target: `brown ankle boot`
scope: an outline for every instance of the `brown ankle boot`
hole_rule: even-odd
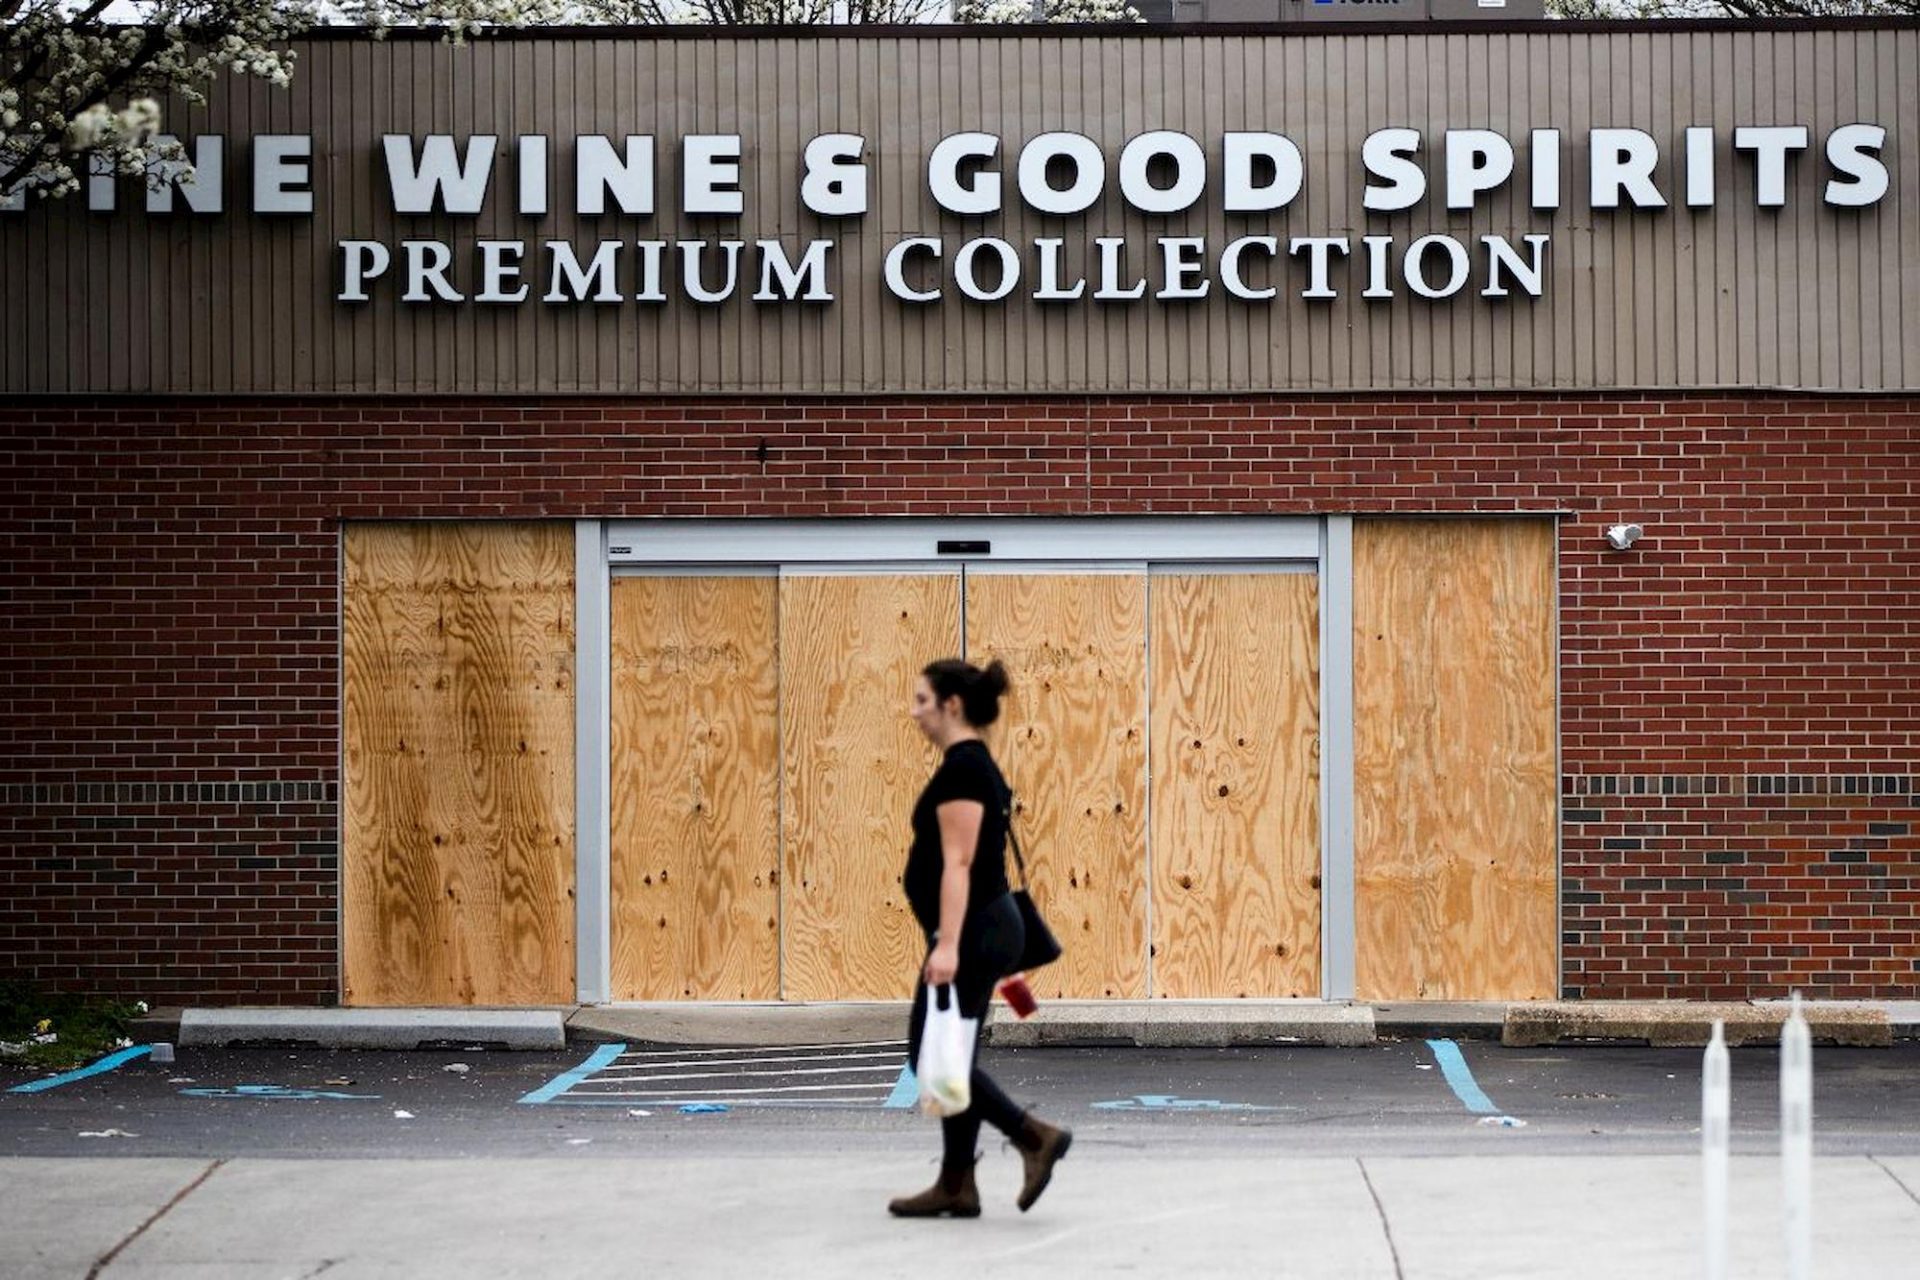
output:
[[[888,1205],[889,1213],[899,1217],[936,1217],[945,1214],[957,1218],[972,1218],[980,1215],[981,1206],[975,1178],[974,1162],[958,1166],[943,1162],[935,1184],[917,1195],[894,1199]]]
[[[1049,1184],[1055,1163],[1067,1154],[1073,1139],[1071,1131],[1050,1126],[1028,1114],[1022,1118],[1019,1134],[1012,1140],[1022,1155],[1024,1167],[1024,1183],[1017,1200],[1018,1208],[1023,1212],[1029,1210]]]

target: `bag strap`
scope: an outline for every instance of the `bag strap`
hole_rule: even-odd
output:
[[[1007,805],[1003,808],[1003,816],[1008,837],[1013,850],[1019,874],[1020,886],[1021,891],[1028,891],[1028,879],[1023,855],[1018,836],[1013,823],[1013,792],[1009,788]]]

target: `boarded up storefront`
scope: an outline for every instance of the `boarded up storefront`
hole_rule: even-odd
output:
[[[211,183],[92,182],[66,200],[0,198],[0,414],[20,483],[3,581],[15,631],[0,867],[0,945],[31,979],[138,981],[153,1001],[278,1000],[372,1005],[901,999],[923,945],[900,890],[910,804],[935,762],[906,713],[916,672],[943,655],[1006,662],[1014,687],[990,742],[1014,784],[1036,892],[1068,947],[1038,983],[1044,998],[1366,1000],[1909,995],[1920,947],[1913,490],[1920,481],[1919,23],[1794,25],[1481,23],[1462,29],[515,33],[457,48],[417,34],[323,33],[301,42],[292,94],[241,78],[167,118]]]

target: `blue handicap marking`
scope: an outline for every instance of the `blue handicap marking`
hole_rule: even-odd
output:
[[[1092,1103],[1095,1109],[1128,1110],[1221,1111],[1267,1111],[1290,1110],[1297,1108],[1212,1100],[1188,1099],[1173,1095],[1137,1095],[1132,1098]]]
[[[312,1089],[293,1089],[276,1085],[238,1085],[231,1088],[186,1088],[179,1091],[184,1096],[220,1098],[320,1099],[363,1100],[378,1100],[379,1095],[364,1095]]]

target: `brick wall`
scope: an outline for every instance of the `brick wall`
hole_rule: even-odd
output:
[[[1776,994],[1792,983],[1817,994],[1911,996],[1920,988],[1920,697],[1920,399],[1584,395],[986,400],[40,400],[0,407],[0,452],[16,503],[6,518],[5,756],[0,765],[0,959],[5,972],[151,999],[327,1001],[337,993],[338,522],[352,518],[1561,511],[1565,991],[1580,997]],[[1599,530],[1620,518],[1644,523],[1648,537],[1626,555],[1606,551]]]

